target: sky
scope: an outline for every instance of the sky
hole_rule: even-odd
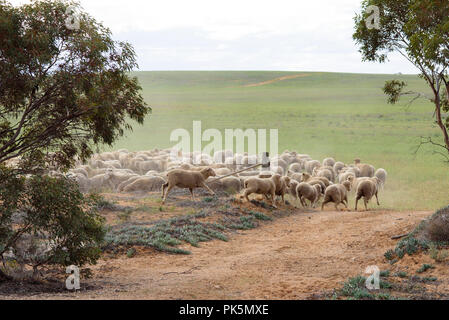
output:
[[[316,71],[366,73],[417,73],[416,69],[400,55],[391,55],[389,62],[383,64],[361,61],[361,56],[356,45],[352,39],[354,24],[353,18],[360,10],[362,0],[191,0],[80,0],[84,10],[111,29],[115,39],[130,42],[136,49],[140,71],[161,70],[266,70],[289,71]],[[26,0],[9,0],[14,5],[30,2]]]

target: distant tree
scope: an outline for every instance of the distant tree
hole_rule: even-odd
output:
[[[110,145],[131,126],[125,121],[132,119],[142,124],[145,117],[151,110],[145,103],[140,93],[141,88],[135,78],[129,76],[129,72],[137,67],[135,52],[129,43],[113,41],[110,30],[85,13],[76,2],[60,0],[34,1],[30,4],[15,7],[4,0],[0,0],[0,163],[19,156],[31,163],[28,168],[42,165],[48,154],[52,154],[52,161],[61,168],[69,168],[73,163],[75,156],[86,160],[93,152],[94,146],[100,144]],[[75,15],[71,8],[75,8],[79,13]]]
[[[386,61],[389,53],[398,52],[421,72],[419,76],[424,79],[432,91],[431,101],[434,105],[434,113],[435,121],[442,133],[443,139],[442,143],[434,141],[429,137],[422,137],[421,145],[426,142],[443,149],[441,153],[449,162],[449,117],[444,117],[444,113],[449,111],[448,97],[449,93],[449,80],[448,76],[449,58],[449,1],[445,0],[362,0],[362,13],[355,16],[355,31],[353,38],[359,47],[363,61],[376,61],[382,63]],[[396,104],[402,95],[415,95],[410,103],[423,95],[417,92],[405,91],[406,83],[398,80],[387,81],[383,90],[389,97],[389,103]],[[380,8],[379,28],[373,28],[366,21],[372,19],[372,5]]]

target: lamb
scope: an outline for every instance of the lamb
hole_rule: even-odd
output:
[[[216,195],[205,183],[206,179],[212,176],[216,176],[216,174],[212,168],[205,168],[198,172],[196,171],[189,171],[180,169],[176,169],[171,171],[167,173],[168,182],[162,186],[162,204],[164,204],[167,196],[170,191],[175,187],[184,188],[188,188],[191,194],[193,202],[195,201],[193,191],[193,189],[201,187],[207,189],[212,195]]]
[[[349,181],[345,181],[341,184],[335,184],[328,187],[325,191],[324,199],[322,205],[321,209],[322,211],[324,209],[324,205],[330,202],[334,202],[335,208],[338,212],[338,204],[343,203],[347,209],[348,207],[348,201],[347,197],[348,193],[351,189],[351,184]]]
[[[377,204],[378,205],[380,205],[378,198],[378,189],[380,182],[380,180],[376,177],[372,177],[374,178],[369,178],[365,180],[361,181],[357,188],[356,192],[356,196],[355,211],[357,211],[357,205],[359,200],[363,197],[364,201],[365,209],[367,212],[367,204],[373,196],[376,196]]]
[[[384,186],[386,181],[387,175],[386,169],[380,168],[378,169],[377,169],[374,175],[376,177],[380,180],[380,187],[382,190]]]
[[[315,208],[317,202],[318,202],[322,192],[321,186],[319,184],[313,185],[310,184],[305,182],[303,182],[298,185],[296,190],[296,194],[300,201],[303,207],[306,208],[306,204],[305,199],[309,200],[312,207],[313,208]]]
[[[165,182],[165,181],[162,177],[156,176],[145,176],[143,177],[139,177],[132,182],[125,186],[123,189],[124,192],[133,192],[140,191],[149,192],[159,190]]]
[[[243,195],[248,202],[250,201],[248,196],[254,193],[264,195],[268,200],[268,195],[271,195],[271,200],[273,208],[277,208],[275,203],[276,187],[277,184],[280,184],[280,175],[272,175],[274,176],[268,179],[254,178],[249,178],[245,180],[244,185],[245,191],[244,189]]]
[[[360,159],[356,159],[354,160],[356,167],[358,167],[360,170],[360,177],[373,177],[375,172],[375,168],[371,165],[367,164],[364,164],[360,162]]]

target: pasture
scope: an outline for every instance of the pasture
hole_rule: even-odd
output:
[[[224,133],[224,129],[247,128],[279,129],[279,152],[287,149],[309,154],[313,159],[322,159],[329,156],[349,164],[358,156],[363,161],[386,169],[389,174],[386,189],[380,196],[381,208],[388,210],[434,210],[447,204],[447,191],[449,187],[449,174],[448,167],[430,146],[424,147],[415,156],[414,152],[419,144],[421,136],[430,136],[437,140],[441,134],[432,121],[432,104],[421,98],[408,107],[406,97],[397,105],[389,105],[382,90],[385,80],[397,79],[408,82],[410,90],[427,93],[428,89],[422,79],[412,75],[388,75],[288,72],[136,72],[143,89],[143,97],[154,110],[142,127],[134,123],[134,132],[129,132],[113,146],[103,150],[114,150],[125,148],[132,151],[171,147],[176,143],[169,141],[171,130],[182,128],[192,131],[193,120],[201,120],[203,129],[216,128]]]

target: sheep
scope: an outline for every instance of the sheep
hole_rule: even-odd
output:
[[[273,172],[282,176],[284,175],[284,169],[280,166],[272,166],[271,165],[270,170]]]
[[[282,201],[285,205],[285,200],[284,196],[288,193],[288,190],[290,186],[290,178],[286,176],[282,177],[279,177],[279,179],[275,178],[276,184],[276,188],[275,195],[277,196],[281,196],[282,200]]]
[[[162,186],[162,204],[164,204],[167,196],[170,191],[175,187],[184,188],[188,188],[191,194],[193,202],[195,201],[193,191],[193,189],[197,188],[202,187],[208,190],[210,194],[215,195],[215,194],[205,183],[206,179],[210,177],[216,176],[215,171],[211,168],[207,167],[198,172],[196,171],[188,171],[180,169],[176,169],[171,171],[167,173],[167,180],[169,181]]]
[[[313,177],[324,177],[328,180],[330,181],[334,181],[334,177],[333,170],[330,170],[326,168],[317,168],[315,167],[312,174]]]
[[[302,182],[303,176],[303,174],[299,173],[292,173],[289,175],[291,180],[295,180],[299,183],[300,182]]]
[[[299,184],[299,182],[295,180],[290,180],[290,185],[288,189],[288,193],[294,198],[296,199],[298,198],[297,194],[296,189]]]
[[[321,163],[319,161],[315,160],[310,160],[305,163],[305,169],[307,173],[312,174],[314,168],[321,167]]]
[[[346,172],[339,174],[338,179],[338,181],[340,184],[347,180],[350,176],[354,178],[356,177],[354,173],[349,171],[347,172]]]
[[[288,170],[288,163],[282,159],[277,157],[272,159],[271,158],[270,165],[272,167],[281,167],[284,173],[285,172]]]
[[[378,169],[377,169],[374,175],[376,177],[380,180],[380,188],[383,189],[386,181],[387,175],[386,169],[380,168]]]
[[[125,181],[119,184],[117,188],[116,189],[118,193],[123,192],[124,188],[128,185],[132,183],[138,179],[142,177],[138,175],[135,176],[131,177]]]
[[[327,158],[323,160],[323,166],[326,166],[333,167],[336,162],[333,158]]]
[[[301,182],[297,187],[296,192],[297,196],[299,199],[303,207],[306,208],[306,204],[305,199],[309,200],[312,207],[313,208],[315,208],[317,202],[318,202],[322,192],[321,186],[318,184],[312,185],[306,182]]]
[[[296,173],[297,173],[301,172],[302,168],[301,164],[299,163],[292,163],[289,168],[289,171]]]
[[[215,172],[217,175],[218,176],[224,176],[232,173],[232,171],[230,169],[226,168],[218,168],[220,169],[216,169]]]
[[[360,170],[360,177],[373,177],[375,173],[375,169],[372,165],[366,164],[361,163],[359,158],[358,160],[358,158],[354,160],[356,167],[358,167]]]
[[[348,207],[348,201],[347,197],[348,193],[351,189],[351,183],[348,181],[344,181],[343,183],[339,184],[335,184],[330,186],[325,190],[324,199],[320,210],[324,210],[324,205],[330,202],[334,202],[335,208],[338,212],[338,204],[343,203],[347,209]]]
[[[236,193],[240,191],[242,186],[240,179],[236,177],[232,176],[230,176],[213,182],[211,183],[206,180],[206,182],[212,190],[217,191],[221,190],[230,193]]]
[[[340,172],[340,170],[342,170],[345,166],[346,165],[342,162],[335,162],[334,167],[333,165],[333,170],[336,177]]]
[[[111,171],[107,171],[106,173],[96,175],[93,177],[89,179],[89,189],[91,190],[98,191],[104,189],[105,187],[109,187],[114,190],[114,187],[111,182],[110,177],[111,179]]]
[[[270,179],[253,178],[249,178],[245,180],[244,185],[243,197],[250,203],[248,196],[254,193],[264,195],[268,200],[268,195],[271,195],[271,200],[273,208],[277,208],[275,203],[276,185],[280,183],[280,175],[273,175]]]
[[[139,177],[132,182],[125,186],[123,189],[124,192],[131,192],[142,191],[149,192],[159,190],[166,181],[161,177],[157,176],[145,176],[143,177]]]
[[[322,190],[324,193],[325,188],[326,188],[332,183],[325,177],[312,177],[310,174],[306,173],[302,173],[300,182],[307,182],[310,184],[317,184],[314,182],[318,181],[323,188]]]
[[[371,178],[369,178],[360,182],[358,186],[357,185],[356,196],[355,211],[357,211],[357,205],[359,200],[363,197],[364,199],[365,210],[367,211],[367,204],[372,197],[376,196],[377,205],[380,205],[378,198],[378,188],[380,184],[380,182],[379,178],[375,177]]]

